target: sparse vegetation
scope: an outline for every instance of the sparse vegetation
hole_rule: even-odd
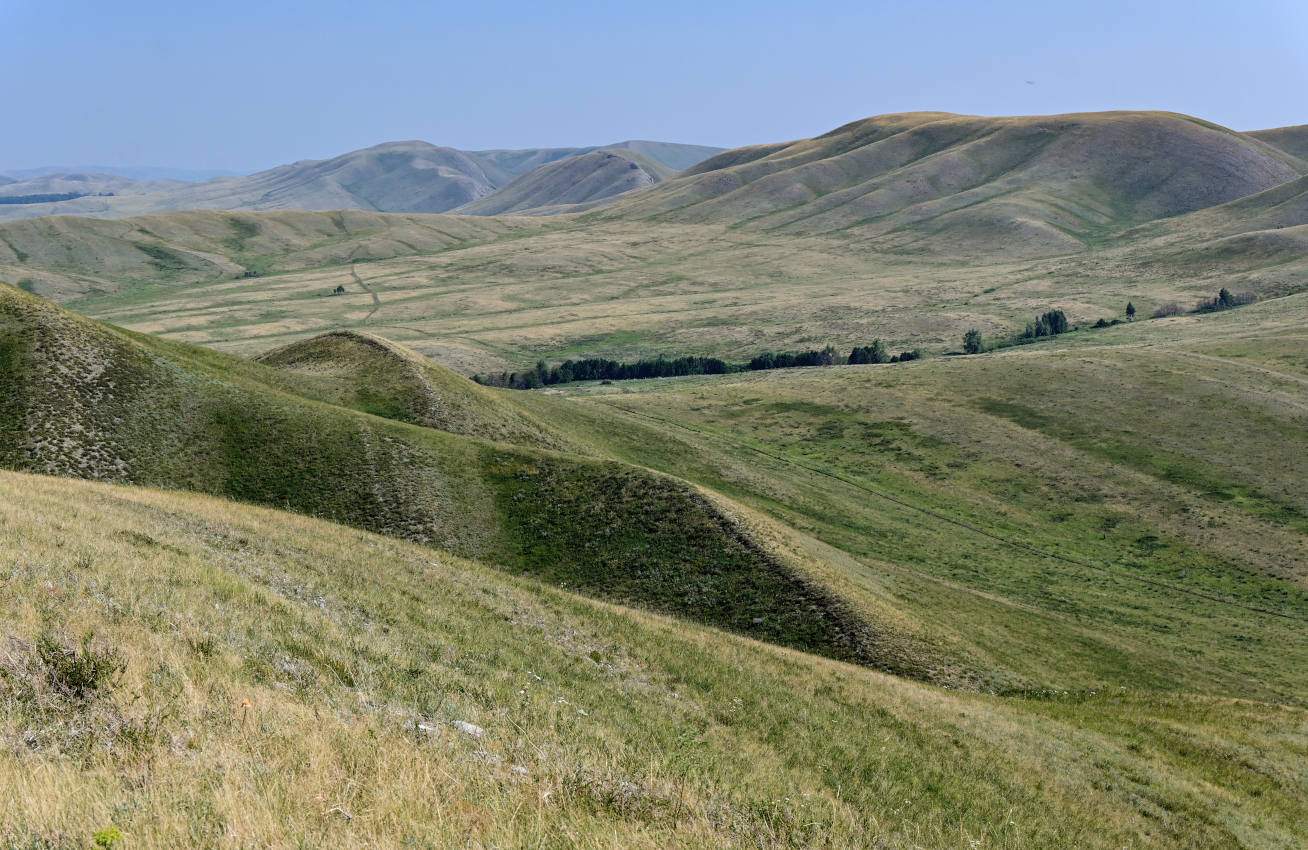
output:
[[[1227,288],[1222,288],[1217,296],[1200,302],[1193,312],[1200,313],[1214,312],[1253,303],[1258,299],[1254,293],[1249,292],[1233,295]]]

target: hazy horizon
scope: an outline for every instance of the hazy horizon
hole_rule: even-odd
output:
[[[929,110],[989,115],[1044,114],[1122,109],[1154,109],[1191,114],[1241,131],[1308,123],[1308,8],[1288,0],[1252,0],[1234,17],[1225,3],[1108,3],[1066,10],[1024,0],[979,7],[951,1],[923,10],[828,1],[796,14],[793,6],[762,0],[743,11],[676,0],[651,10],[582,2],[557,11],[519,3],[481,9],[403,2],[377,6],[363,16],[350,4],[329,1],[297,9],[237,0],[220,11],[145,1],[116,6],[12,0],[0,9],[0,23],[14,46],[0,59],[6,100],[23,133],[0,140],[0,174],[68,163],[110,163],[112,167],[248,173],[303,159],[323,159],[390,140],[419,139],[464,150],[588,146],[633,138],[727,147],[813,136],[855,119],[881,113]]]

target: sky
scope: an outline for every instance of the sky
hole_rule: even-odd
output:
[[[924,110],[996,115],[1153,108],[1186,113],[1240,130],[1308,123],[1308,4],[1305,0],[1022,2],[732,2],[412,2],[247,2],[0,0],[0,105],[7,119],[0,135],[0,170],[81,164],[253,171],[296,160],[325,158],[385,141],[415,139],[466,149],[597,145],[635,138],[731,147],[812,136],[870,114]]]

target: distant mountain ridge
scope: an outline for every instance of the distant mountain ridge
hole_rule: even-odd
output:
[[[60,165],[5,170],[4,175],[11,180],[23,180],[60,174],[111,175],[139,181],[170,180],[185,182],[199,182],[221,177],[241,177],[241,172],[224,169],[179,168],[155,166]],[[0,177],[0,183],[7,182]]]
[[[602,147],[467,151],[412,140],[385,143],[324,160],[303,160],[242,177],[222,177],[195,184],[173,180],[137,181],[115,174],[42,174],[8,182],[0,178],[0,198],[33,197],[34,203],[0,203],[0,221],[49,215],[78,215],[102,219],[193,209],[230,210],[320,210],[353,209],[378,212],[443,213],[489,196],[531,170],[602,151],[622,151],[624,156],[639,158],[644,175],[654,183],[722,150],[713,147],[633,140]],[[581,174],[588,187],[579,197],[584,200],[603,199],[635,187],[628,176],[614,172],[612,186],[605,186],[605,179]],[[541,180],[531,202],[544,205],[576,202],[577,192],[552,197],[539,195]],[[40,196],[67,193],[76,196],[52,202]]]

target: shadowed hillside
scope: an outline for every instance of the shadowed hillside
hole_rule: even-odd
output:
[[[667,178],[675,172],[638,154],[616,150],[603,150],[542,165],[488,196],[457,208],[456,213],[482,215],[495,215],[519,213],[550,214],[568,206],[585,204],[651,186]]]

